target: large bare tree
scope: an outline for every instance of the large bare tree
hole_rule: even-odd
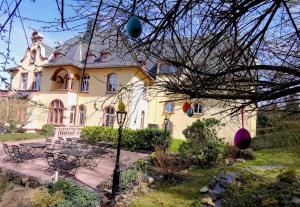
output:
[[[154,65],[159,60],[164,63],[175,66],[176,70],[161,78],[157,78],[155,86],[158,90],[166,91],[171,94],[181,94],[181,97],[189,99],[211,98],[232,103],[237,106],[261,103],[265,104],[276,103],[286,104],[289,95],[296,95],[299,100],[300,84],[300,53],[299,49],[300,37],[299,27],[300,21],[300,2],[296,0],[196,0],[191,1],[185,0],[135,0],[131,1],[125,0],[78,0],[66,2],[64,6],[58,1],[58,9],[62,17],[56,20],[44,22],[44,26],[40,29],[47,31],[59,31],[66,30],[83,31],[86,20],[90,19],[94,20],[93,30],[97,29],[97,34],[102,33],[108,41],[113,43],[107,47],[118,47],[120,42],[137,61],[146,60]],[[139,17],[143,25],[143,33],[138,39],[130,39],[126,33],[126,22],[132,14]],[[73,10],[73,14],[63,14],[63,7],[68,7]],[[25,21],[35,21],[24,17],[20,17]],[[147,67],[153,67],[149,63]]]

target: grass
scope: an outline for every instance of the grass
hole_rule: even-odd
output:
[[[0,141],[15,141],[20,140],[33,139],[42,138],[42,136],[40,134],[36,133],[13,133],[9,134],[0,134]]]
[[[185,143],[185,140],[177,139],[173,139],[172,138],[171,143],[169,150],[170,148],[170,152],[178,152],[179,147],[184,141]]]
[[[277,175],[284,171],[291,170],[295,170],[296,174],[300,176],[300,147],[293,148],[264,149],[256,152],[256,159],[254,160],[243,163],[237,163],[229,167],[223,168],[191,169],[188,170],[188,175],[191,176],[191,180],[183,184],[173,185],[161,184],[154,191],[144,195],[140,195],[132,202],[131,207],[137,207],[141,206],[146,207],[154,207],[158,206],[165,207],[184,207],[201,206],[199,200],[200,193],[199,191],[201,187],[207,184],[211,177],[222,171],[245,171],[245,168],[252,166],[271,165],[281,165],[285,166],[283,170],[282,168],[261,172],[257,172],[258,175],[266,176],[266,178],[276,178]],[[173,151],[179,144],[175,141],[176,142],[171,144]]]

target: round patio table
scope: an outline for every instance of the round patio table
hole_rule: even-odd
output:
[[[34,155],[33,153],[37,150],[43,150],[51,144],[47,144],[40,142],[31,142],[29,143],[21,143],[20,145],[24,147],[28,153],[30,153],[33,157]]]

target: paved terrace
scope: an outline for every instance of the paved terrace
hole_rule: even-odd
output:
[[[85,185],[94,189],[102,182],[105,181],[112,175],[114,167],[116,150],[112,149],[108,149],[108,153],[107,153],[100,158],[96,159],[97,166],[95,168],[91,169],[83,167],[78,168],[75,175],[75,180],[76,180]],[[46,158],[37,158],[26,161],[25,163],[3,162],[4,157],[6,157],[1,142],[0,151],[0,168],[4,168],[22,173],[29,176],[37,177],[43,180],[51,181],[51,175],[45,174],[45,170],[49,167]],[[121,150],[120,168],[125,169],[138,160],[142,158],[147,157],[147,154],[133,152]],[[14,141],[4,142],[8,144],[8,145],[15,144],[19,145],[20,143],[35,142],[44,142],[44,139],[36,139],[34,140]]]

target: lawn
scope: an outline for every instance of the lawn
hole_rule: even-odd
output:
[[[175,185],[168,185],[164,184],[158,186],[154,191],[144,195],[139,196],[132,202],[131,206],[134,207],[144,206],[145,207],[154,207],[158,206],[167,207],[181,207],[200,206],[199,199],[200,193],[199,191],[202,186],[206,185],[213,175],[217,175],[221,171],[242,171],[246,168],[253,166],[270,165],[282,165],[285,167],[282,169],[271,170],[267,172],[261,172],[263,175],[267,174],[268,176],[275,177],[281,172],[291,169],[295,170],[300,177],[300,153],[299,155],[300,148],[298,147],[296,148],[265,149],[256,152],[256,160],[248,161],[244,163],[237,163],[232,166],[224,168],[192,169],[188,170],[188,175],[191,176],[191,180],[183,184]],[[172,149],[175,149],[175,146],[179,143],[175,142],[171,143],[174,145]]]
[[[30,139],[34,139],[43,138],[43,136],[38,133],[9,133],[7,134],[0,134],[0,141],[14,141]]]
[[[172,139],[171,142],[170,149],[169,147],[170,152],[178,152],[179,147],[184,141],[185,140],[177,139]]]

